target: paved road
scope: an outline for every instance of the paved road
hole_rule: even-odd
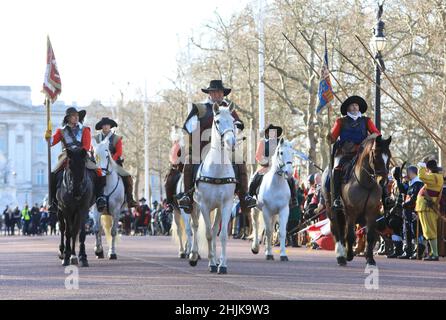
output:
[[[6,237],[0,236],[0,299],[165,299],[169,300],[198,299],[232,299],[236,300],[251,299],[256,300],[269,299],[442,299],[446,297],[446,260],[437,263],[433,262],[390,260],[381,257],[377,258],[379,270],[379,290],[366,290],[365,285],[366,278],[364,258],[358,258],[346,268],[341,268],[336,265],[333,252],[314,251],[303,248],[289,248],[290,262],[266,261],[262,254],[255,256],[250,253],[249,242],[229,239],[229,262],[227,275],[208,274],[206,260],[201,260],[196,268],[190,267],[186,261],[177,258],[176,247],[169,237],[122,237],[118,245],[118,261],[95,260],[93,253],[93,237],[88,237],[87,244],[90,268],[79,269],[79,290],[68,290],[64,287],[67,275],[56,255],[59,240],[55,237]]]

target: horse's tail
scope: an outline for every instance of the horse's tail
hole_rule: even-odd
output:
[[[111,246],[112,239],[112,235],[111,232],[113,220],[111,215],[107,215],[103,214],[102,216],[101,214],[101,223],[103,227],[105,233],[106,239],[108,245]]]
[[[172,222],[171,232],[174,243],[179,245],[180,241],[179,237],[178,236],[178,230],[180,230],[181,237],[184,241],[186,238],[186,230],[183,217],[182,216],[180,211],[174,210],[174,218]],[[177,216],[179,219],[179,225],[177,225]]]

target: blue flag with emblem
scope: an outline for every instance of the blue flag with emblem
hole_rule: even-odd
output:
[[[328,66],[328,54],[326,36],[325,34],[325,46],[324,63],[322,69],[321,75],[321,79],[319,85],[318,98],[319,96],[319,103],[316,112],[319,114],[334,98],[330,77]]]

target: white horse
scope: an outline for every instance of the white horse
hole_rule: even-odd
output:
[[[289,216],[289,205],[291,194],[287,180],[293,173],[293,159],[295,152],[293,148],[295,143],[286,141],[282,138],[279,143],[272,158],[270,170],[264,176],[259,189],[258,198],[258,208],[262,211],[266,237],[265,248],[266,260],[274,260],[272,249],[272,237],[273,229],[278,217],[279,221],[280,247],[280,253],[281,261],[288,261],[285,247],[286,235],[286,229]],[[253,242],[251,249],[254,254],[258,254],[259,250],[259,210],[252,210],[253,222],[253,231],[254,235]]]
[[[195,196],[195,200],[198,204],[206,227],[202,228],[202,223],[200,223],[200,239],[204,239],[204,232],[208,243],[209,271],[213,273],[227,274],[227,262],[226,247],[228,236],[228,225],[231,217],[231,213],[236,185],[234,170],[231,161],[232,153],[236,145],[236,136],[235,132],[234,119],[231,114],[233,110],[232,104],[228,107],[220,107],[215,103],[213,109],[214,117],[211,136],[210,149],[203,162],[197,174],[197,183]],[[221,239],[221,254],[219,264],[216,259],[216,241],[218,230],[221,221],[220,241]],[[211,224],[211,212],[217,209],[212,226]]]
[[[107,214],[98,212],[96,205],[93,207],[94,227],[93,229],[96,237],[95,253],[98,259],[104,259],[104,253],[102,243],[102,225],[104,226],[104,230],[109,248],[108,257],[111,260],[117,260],[116,247],[116,240],[118,233],[118,227],[120,215],[122,210],[125,206],[126,202],[125,197],[125,189],[123,181],[118,173],[120,168],[119,167],[112,158],[109,149],[109,135],[99,144],[93,140],[94,153],[96,158],[96,162],[106,174],[106,185],[104,189],[104,194],[107,199]]]

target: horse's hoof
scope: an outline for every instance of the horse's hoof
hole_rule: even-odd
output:
[[[227,274],[227,267],[219,266],[218,269],[217,273],[220,274]]]
[[[267,255],[266,258],[267,261],[274,261],[274,256],[272,255]]]
[[[201,256],[199,254],[198,256],[198,260],[201,260]]]
[[[280,259],[280,261],[284,262],[288,262],[289,260],[287,256],[281,256]]]
[[[352,254],[348,253],[350,254],[347,254],[347,261],[349,262],[353,261],[354,257],[354,256],[353,252]]]
[[[212,273],[217,273],[218,269],[218,267],[216,266],[209,266],[209,272]]]
[[[70,265],[70,259],[63,259],[62,264],[62,266],[66,267]]]
[[[85,267],[89,267],[89,264],[87,259],[85,258],[86,259],[81,259],[80,262],[80,267],[87,268]]]
[[[195,267],[197,266],[198,261],[189,260],[189,262],[190,266]]]
[[[347,265],[347,261],[345,257],[337,257],[337,262],[339,266],[345,266]]]
[[[255,255],[259,254],[259,250],[257,249],[258,250],[251,249],[252,253]]]
[[[117,255],[115,254],[110,254],[109,256],[109,260],[117,260]]]
[[[64,254],[62,253],[60,253],[59,252],[58,257],[60,260],[64,260]]]
[[[102,251],[100,252],[95,252],[96,258],[99,259],[104,259],[104,252]]]
[[[181,253],[179,256],[180,259],[186,259],[186,254],[185,253]]]
[[[77,257],[71,257],[70,260],[70,264],[73,265],[78,265],[79,263],[79,262]]]

